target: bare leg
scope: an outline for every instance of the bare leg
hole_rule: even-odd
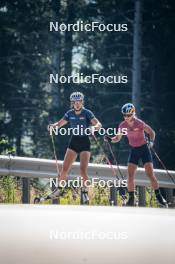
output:
[[[88,151],[82,151],[80,154],[80,172],[81,176],[83,179],[83,185],[81,197],[83,204],[89,204],[88,190],[86,182],[88,179],[87,168],[88,170],[88,165],[90,158],[90,152]]]
[[[68,174],[74,161],[75,161],[77,157],[77,153],[74,151],[68,148],[66,152],[62,168],[61,172],[58,179],[59,183],[59,185],[57,189],[56,189],[50,194],[45,198],[48,199],[53,199],[59,197],[62,190],[61,186],[62,188],[63,186],[64,188],[67,177]]]
[[[145,171],[151,182],[151,185],[154,190],[158,189],[159,187],[157,180],[154,174],[153,167],[153,166],[152,162],[148,162],[144,164]]]
[[[66,181],[67,177],[68,174],[71,168],[73,163],[76,159],[77,157],[77,153],[74,151],[68,148],[65,155],[62,169],[59,177],[59,181],[64,181],[62,180]]]
[[[152,188],[155,190],[155,194],[158,201],[161,206],[167,207],[167,203],[163,196],[161,194],[159,187],[158,182],[154,174],[153,168],[153,164],[150,162],[148,162],[144,164],[145,171],[149,178],[150,179]]]
[[[133,164],[134,163],[129,163],[128,166],[128,192],[134,192],[135,188],[135,176],[137,168],[137,165]]]
[[[83,182],[84,184],[87,179],[88,181],[88,175],[87,173],[88,165],[90,158],[91,153],[88,151],[82,151],[80,154],[80,172],[82,179],[83,177]]]

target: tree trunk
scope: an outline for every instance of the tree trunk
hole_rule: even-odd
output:
[[[135,106],[137,110],[137,116],[140,116],[140,111],[141,91],[141,57],[142,37],[142,31],[141,33],[142,25],[142,4],[141,0],[136,0],[135,3],[135,11],[134,26],[134,30],[133,49],[133,72],[132,91],[132,101]],[[145,206],[146,204],[146,196],[145,187],[139,187],[139,206]]]

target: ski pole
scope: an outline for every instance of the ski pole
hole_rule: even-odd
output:
[[[121,171],[121,170],[116,159],[110,144],[109,142],[106,142],[110,151],[111,154],[116,165],[121,177],[122,177],[123,180],[125,178],[122,172]]]
[[[119,178],[116,171],[115,170],[112,164],[108,158],[103,147],[98,141],[95,135],[94,134],[92,135],[96,143],[103,152],[104,154],[104,156],[106,160],[112,171],[114,177],[115,175],[119,181]]]
[[[151,148],[154,154],[162,166],[165,170],[167,174],[170,178],[175,185],[175,181],[173,177],[169,172],[162,160],[161,160],[159,156],[153,147]]]
[[[50,134],[51,138],[52,145],[55,159],[56,163],[56,167],[58,176],[59,176],[60,172],[58,161],[57,155],[56,152],[55,144],[54,139],[52,134]]]
[[[50,134],[51,138],[52,146],[55,159],[56,165],[56,167],[58,178],[60,173],[59,171],[59,167],[56,151],[54,139],[52,134]],[[36,203],[41,203],[39,202],[43,201],[50,199],[53,199],[49,196],[55,192],[55,189],[51,194],[46,197],[40,197],[42,198],[35,197],[34,201],[34,205]]]

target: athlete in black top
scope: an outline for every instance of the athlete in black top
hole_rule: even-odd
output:
[[[86,180],[88,180],[88,176],[87,171],[88,165],[90,158],[91,153],[90,152],[90,141],[88,136],[90,133],[90,125],[94,126],[93,129],[97,131],[101,128],[101,124],[96,118],[92,112],[84,107],[84,95],[79,92],[75,92],[70,95],[70,100],[72,109],[65,113],[62,119],[55,123],[50,125],[54,128],[56,127],[60,128],[69,123],[72,129],[72,133],[67,150],[65,155],[63,164],[61,172],[59,176],[59,181],[66,181],[69,172],[73,163],[76,159],[78,154],[80,154],[80,174],[83,179],[84,188],[86,185]],[[59,195],[61,188],[58,188],[53,194],[53,198]],[[73,132],[76,127],[79,131],[78,135]]]

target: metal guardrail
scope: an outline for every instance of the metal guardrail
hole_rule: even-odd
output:
[[[30,178],[56,178],[57,176],[56,168],[56,164],[54,160],[42,159],[37,158],[19,157],[12,157],[0,155],[0,175],[4,176],[8,175],[15,176]],[[96,178],[101,179],[106,181],[109,180],[113,180],[116,178],[112,174],[111,169],[109,165],[89,163],[88,169],[89,179]],[[175,185],[164,170],[156,169],[154,171],[159,183],[160,187],[167,188],[175,189]],[[136,178],[136,186],[149,186],[150,184],[148,177],[147,177],[143,168],[138,168]],[[75,162],[70,173],[69,178],[75,178],[80,177],[79,168],[79,162]],[[123,175],[127,175],[127,166],[120,166],[121,172],[122,170]],[[171,175],[175,180],[175,171],[170,171]],[[62,161],[58,161],[59,165],[62,165]],[[117,173],[117,168],[115,165],[114,168]]]

